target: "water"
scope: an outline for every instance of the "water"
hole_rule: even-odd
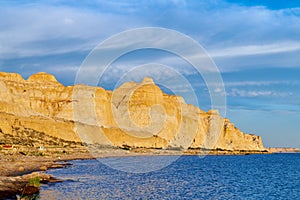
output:
[[[73,165],[66,169],[60,169],[50,170],[48,171],[56,177],[70,180],[60,183],[55,183],[47,185],[43,185],[41,189],[40,198],[49,200],[52,199],[300,199],[300,154],[273,154],[269,155],[229,156],[207,156],[201,159],[197,156],[182,156],[175,162],[161,170],[148,173],[128,173],[113,169],[96,160],[72,161]],[[121,165],[129,159],[134,164],[134,159],[147,159],[147,157],[136,158],[125,157],[117,159]],[[164,159],[168,159],[168,157],[156,156],[157,162]]]

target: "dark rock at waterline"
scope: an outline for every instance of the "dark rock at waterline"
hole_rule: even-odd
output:
[[[62,180],[56,179],[50,175],[42,173],[37,172],[33,172],[33,173],[20,176],[7,177],[5,176],[0,177],[0,199],[15,197],[16,195],[27,196],[33,195],[39,193],[39,186],[30,184],[30,180],[37,179],[40,181],[37,184],[43,183],[62,182]]]
[[[67,166],[71,166],[73,164],[66,162],[60,162],[58,163],[52,164],[49,168],[53,169],[67,167]]]
[[[27,196],[39,193],[39,187],[32,186],[28,185],[26,185],[23,190],[22,195]]]

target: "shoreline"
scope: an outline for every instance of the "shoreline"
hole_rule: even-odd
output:
[[[30,180],[38,177],[41,183],[58,182],[63,182],[64,180],[57,179],[51,175],[47,174],[47,170],[66,167],[72,165],[66,161],[79,160],[88,160],[115,157],[140,156],[180,156],[207,155],[212,156],[235,155],[269,154],[280,153],[293,153],[291,152],[284,152],[280,151],[276,152],[264,151],[235,151],[213,150],[207,150],[205,151],[197,149],[184,151],[176,150],[146,149],[142,148],[126,150],[115,148],[110,148],[108,149],[103,149],[99,152],[91,154],[88,150],[79,152],[63,153],[53,153],[43,156],[30,156],[18,154],[12,155],[6,155],[0,154],[0,199],[7,198],[12,198],[17,195],[22,195],[29,196],[39,192],[39,188],[29,184]],[[74,149],[66,149],[62,152],[67,152]],[[300,153],[298,151],[294,153]]]
[[[71,160],[94,159],[87,153],[80,153],[82,154],[68,155],[62,156],[52,155],[52,157],[38,157],[34,156],[14,155],[0,155],[0,199],[6,199],[4,198],[14,199],[18,199],[17,195],[22,199],[29,199],[25,196],[31,196],[39,193],[39,188],[41,183],[44,184],[56,182],[63,182],[64,180],[58,179],[47,173],[48,169],[63,168],[71,165],[66,161]],[[59,160],[58,157],[64,158]]]

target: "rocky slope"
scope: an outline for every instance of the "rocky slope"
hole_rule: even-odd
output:
[[[264,151],[265,149],[259,136],[243,133],[228,120],[221,117],[218,112],[213,110],[205,112],[195,106],[186,104],[182,97],[164,94],[158,86],[149,78],[145,78],[142,83],[127,82],[114,91],[107,91],[102,88],[83,85],[78,85],[65,87],[56,80],[54,76],[44,73],[33,74],[26,81],[18,74],[0,72],[0,141],[4,142],[6,138],[17,138],[21,144],[22,138],[33,146],[44,140],[53,144],[64,144],[80,142],[92,144],[108,145],[122,147],[165,148],[191,148]]]

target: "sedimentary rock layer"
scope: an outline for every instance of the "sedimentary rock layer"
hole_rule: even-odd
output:
[[[18,74],[0,72],[0,135],[15,135],[19,136],[23,133],[36,133],[47,135],[49,140],[56,137],[63,141],[82,142],[89,144],[111,145],[120,147],[125,146],[151,148],[166,148],[170,147],[239,150],[255,150],[260,151],[264,150],[261,137],[251,134],[244,134],[227,119],[220,116],[217,111],[213,110],[206,112],[192,105],[187,105],[182,97],[166,94],[155,84],[151,78],[145,78],[142,83],[127,82],[114,91],[108,91],[100,87],[93,87],[84,85],[66,86],[59,83],[53,75],[42,73],[35,74],[25,80]],[[29,135],[24,134],[24,138]]]

